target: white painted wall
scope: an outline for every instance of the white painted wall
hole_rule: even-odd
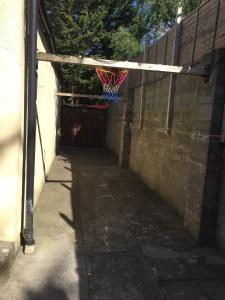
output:
[[[38,62],[38,83],[37,104],[37,108],[39,119],[44,159],[46,170],[47,176],[55,156],[56,148],[56,128],[58,109],[57,111],[58,103],[58,99],[55,95],[55,93],[58,89],[58,83],[56,75],[51,63],[45,62]],[[36,150],[35,173],[35,204],[36,204],[44,183],[44,174],[42,158],[40,140],[39,134],[37,129],[36,136]],[[45,42],[42,36],[38,31],[37,47],[40,52],[46,52]]]
[[[10,241],[18,243],[20,239],[22,198],[23,166],[24,98],[25,60],[25,27],[24,0],[0,0],[0,34],[1,38],[0,49],[0,147],[0,241]],[[48,173],[55,156],[56,132],[57,108],[57,100],[54,93],[57,89],[57,81],[55,72],[51,64],[40,62],[38,72],[38,84],[37,105],[41,127],[45,164]],[[44,176],[39,135],[37,130],[35,178],[35,203],[36,203],[42,189],[44,182]],[[38,34],[38,49],[45,52],[44,42]]]
[[[24,0],[0,0],[0,34],[1,38],[0,47],[0,134],[0,240],[14,241],[18,237],[19,239],[21,212],[22,178],[23,137],[24,85]]]

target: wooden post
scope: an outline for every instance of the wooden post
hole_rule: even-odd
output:
[[[191,59],[190,65],[193,65],[194,61],[194,57],[196,44],[196,39],[198,26],[199,12],[199,7],[196,11],[195,27],[194,31],[193,40],[192,46]]]
[[[176,22],[175,33],[173,49],[173,52],[171,64],[174,65],[178,64],[179,58],[180,41],[181,31],[182,10],[182,6],[180,4],[177,11],[177,17]],[[166,131],[168,134],[171,130],[172,123],[173,105],[173,101],[175,89],[175,78],[174,74],[170,74],[169,89],[168,99],[167,112],[166,127]]]
[[[217,7],[215,21],[215,25],[213,35],[212,47],[212,51],[216,50],[215,49],[216,36],[218,27],[219,14],[220,10],[220,5],[221,7],[220,2],[220,0],[217,0]]]
[[[166,64],[167,57],[168,43],[168,32],[166,35],[166,43],[164,57],[164,64]]]
[[[142,71],[141,78],[141,85],[140,98],[140,102],[139,119],[139,128],[141,131],[143,123],[144,106],[144,87],[145,75],[145,71]],[[146,55],[148,47],[149,38],[147,33],[145,40],[144,50],[143,59],[143,63],[147,62],[146,61]]]
[[[155,53],[154,62],[156,65],[157,57],[157,51],[158,47],[158,43],[156,40],[155,45]],[[155,81],[155,77],[156,73],[154,72],[153,76],[154,74],[153,78],[153,81]]]

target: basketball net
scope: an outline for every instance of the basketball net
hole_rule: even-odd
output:
[[[114,69],[113,68],[109,69],[105,69],[101,67],[96,67],[96,71],[97,75],[101,82],[102,83],[104,96],[106,100],[116,102],[118,98],[118,94],[119,88],[124,81],[127,76],[128,72],[128,70],[124,70]]]

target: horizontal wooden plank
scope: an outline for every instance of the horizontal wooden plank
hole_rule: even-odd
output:
[[[171,73],[191,75],[200,76],[209,76],[209,71],[205,69],[193,67],[193,68],[188,67],[184,66],[175,66],[159,64],[152,64],[135,62],[123,61],[117,61],[101,59],[96,59],[84,57],[80,57],[63,55],[56,55],[48,53],[37,52],[37,59],[40,61],[44,61],[54,63],[73,64],[78,65],[99,66],[112,68],[140,70],[144,71],[159,72]]]
[[[97,99],[104,99],[104,96],[100,95],[92,95],[84,94],[68,93],[60,92],[56,92],[55,95],[58,96],[67,97],[78,98],[82,98]]]
[[[102,109],[107,109],[108,107],[108,105],[107,104],[103,105],[91,105],[81,104],[77,104],[67,103],[63,102],[62,104],[63,106],[76,107],[87,109],[86,108]]]

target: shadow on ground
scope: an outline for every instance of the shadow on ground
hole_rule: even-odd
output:
[[[102,149],[75,149],[73,153],[68,153],[70,158],[73,183],[71,195],[74,220],[61,213],[61,217],[67,224],[75,229],[78,246],[76,250],[76,257],[81,263],[80,272],[80,299],[94,299],[98,300],[115,299],[121,300],[126,299],[221,299],[225,299],[225,261],[214,249],[198,248],[183,228],[182,219],[178,217],[176,213],[151,192],[135,175],[126,170],[122,170],[117,167],[115,159]]]
[[[69,299],[66,294],[66,293],[63,289],[55,287],[55,286],[49,283],[44,287],[43,287],[42,291],[36,291],[38,292],[32,291],[27,291],[26,294],[26,299],[35,300],[43,300],[50,299],[65,300],[69,300]]]
[[[0,290],[0,300],[14,299],[19,300],[47,299],[68,300],[183,300],[225,300],[225,260],[215,249],[199,248],[183,229],[182,220],[176,213],[151,192],[135,175],[126,170],[118,169],[115,158],[103,149],[81,149],[65,149],[56,160],[43,190],[39,204],[35,212],[36,254],[32,257],[26,257],[19,253],[6,286]]]

